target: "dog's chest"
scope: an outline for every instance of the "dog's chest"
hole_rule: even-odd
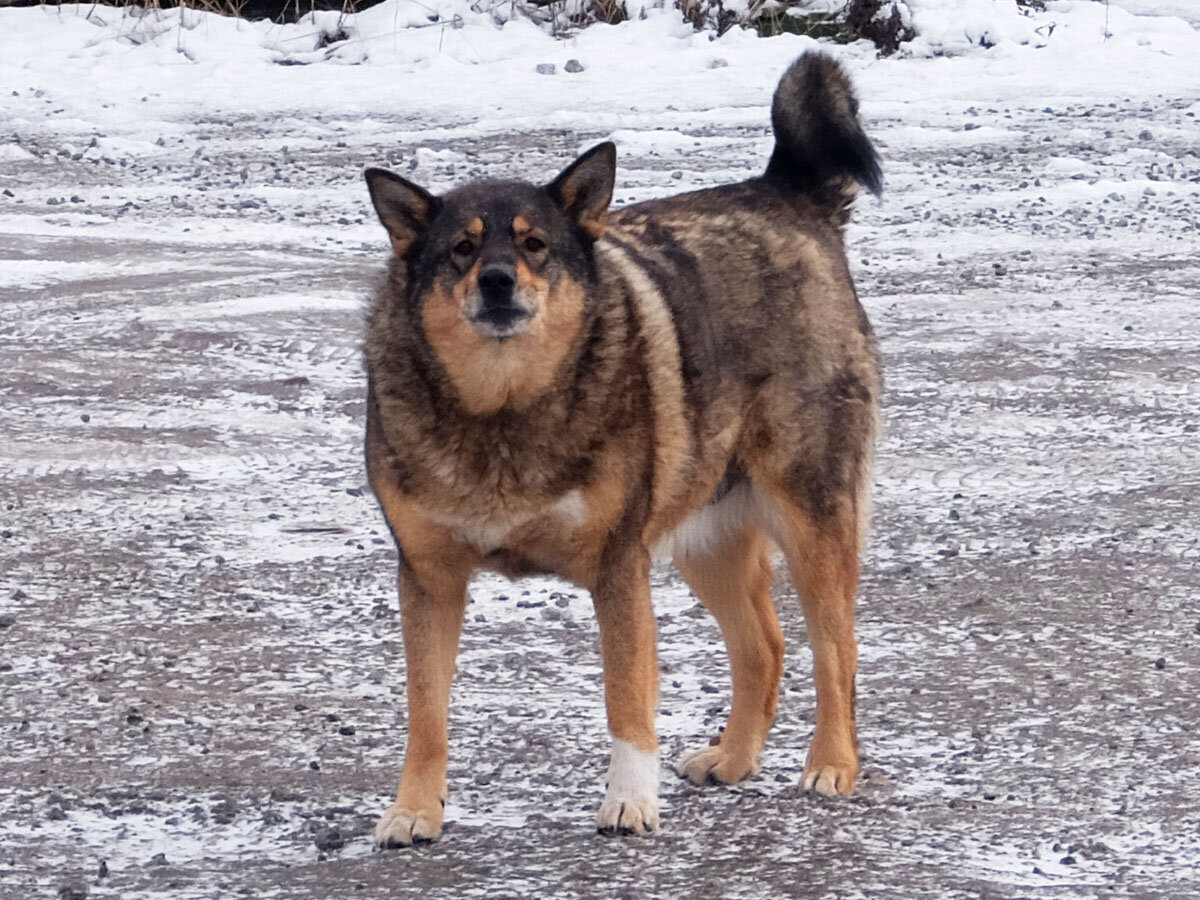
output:
[[[518,511],[497,508],[472,515],[438,515],[438,520],[452,531],[458,538],[471,545],[485,555],[500,550],[513,549],[513,545],[539,533],[563,536],[569,536],[584,524],[588,515],[587,504],[579,490],[570,490],[545,505],[534,505]]]

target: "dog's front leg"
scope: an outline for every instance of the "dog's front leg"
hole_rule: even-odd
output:
[[[658,671],[655,642],[655,624],[649,588],[650,554],[642,547],[632,547],[613,559],[607,559],[592,593],[599,624],[608,721],[614,744],[607,779],[607,790],[596,820],[601,833],[647,833],[658,828],[658,807],[659,757],[654,721],[658,686]]]
[[[401,616],[407,667],[407,690],[409,714],[407,748],[396,801],[378,822],[375,832],[376,841],[382,847],[403,846],[437,837],[441,832],[447,787],[448,734],[447,725],[450,690],[467,597],[467,576],[442,574],[436,579],[421,579],[408,565],[401,563],[400,579]]]

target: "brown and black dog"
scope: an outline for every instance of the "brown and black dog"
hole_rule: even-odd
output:
[[[409,708],[409,738],[397,798],[375,830],[381,846],[405,845],[440,834],[447,791],[448,703],[469,583],[476,570],[554,574],[590,590],[598,617],[612,755],[599,829],[643,833],[657,828],[658,746],[654,723],[658,674],[649,574],[655,550],[666,549],[696,596],[718,618],[734,674],[731,715],[719,740],[682,760],[679,772],[696,783],[734,783],[754,772],[776,708],[785,645],[771,597],[773,544],[782,550],[801,601],[814,654],[818,722],[801,783],[826,795],[851,794],[859,769],[855,724],[854,599],[866,520],[881,379],[872,333],[847,267],[842,233],[859,183],[879,193],[881,173],[846,74],[830,57],[808,53],[785,73],[773,99],[774,152],[761,178],[611,210],[616,148],[605,142],[583,155],[547,186],[493,180],[470,184],[438,197],[383,169],[365,172],[372,200],[395,251],[370,313],[365,351],[369,382],[366,455],[369,479],[396,540]]]

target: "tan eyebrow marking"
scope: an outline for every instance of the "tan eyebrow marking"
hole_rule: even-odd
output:
[[[512,226],[513,233],[518,237],[533,230],[533,225],[523,216],[518,215],[513,219]]]
[[[468,222],[465,228],[466,233],[471,236],[477,238],[483,235],[484,229],[484,224],[482,218],[476,217]]]

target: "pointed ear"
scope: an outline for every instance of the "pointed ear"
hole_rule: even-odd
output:
[[[402,257],[413,243],[425,230],[437,211],[439,201],[434,196],[415,184],[387,170],[369,167],[364,173],[371,199],[380,220],[388,232],[396,256]]]
[[[552,199],[594,239],[599,239],[604,231],[614,186],[616,162],[616,148],[612,142],[604,142],[583,154],[557,177],[546,189]]]

